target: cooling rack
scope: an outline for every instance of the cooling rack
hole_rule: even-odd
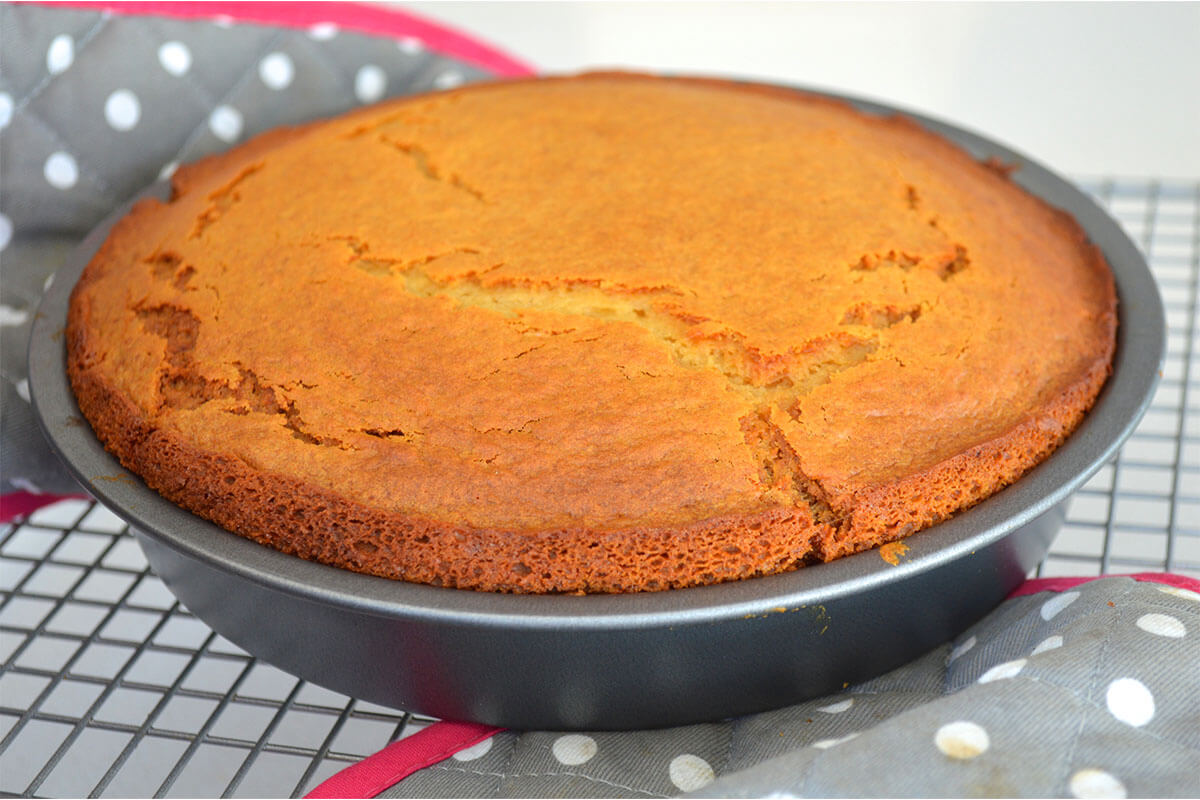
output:
[[[254,658],[213,631],[182,607],[152,572],[120,519],[92,501],[66,500],[40,510],[16,524],[0,526],[0,794],[7,796],[251,797],[301,795],[338,770],[435,721],[429,718],[360,702],[293,677]],[[1148,413],[1121,452],[1074,495],[1064,527],[1036,572],[1040,576],[1169,571],[1200,578],[1200,326],[1196,323],[1200,276],[1200,183],[1107,179],[1079,179],[1078,184],[1105,206],[1146,253],[1163,294],[1168,318],[1168,353],[1161,383]]]

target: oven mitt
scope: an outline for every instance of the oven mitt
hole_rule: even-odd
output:
[[[1035,580],[954,641],[893,672],[830,696],[778,710],[715,723],[651,731],[567,733],[502,731],[486,738],[487,728],[438,722],[411,739],[433,734],[428,742],[403,740],[318,786],[311,797],[668,797],[690,792],[699,797],[1196,797],[1200,790],[1200,581],[1162,574],[1080,580]],[[429,754],[440,725],[450,728],[441,738],[441,761]],[[463,749],[446,746],[457,736]]]
[[[385,97],[445,88],[486,77],[528,73],[520,64],[469,38],[394,10],[348,4],[319,11],[390,35],[366,35],[322,19],[304,21],[304,4],[227,4],[231,10],[286,18],[287,25],[250,24],[230,18],[179,18],[168,16],[126,15],[88,9],[0,3],[0,360],[0,495],[82,492],[46,445],[31,412],[26,357],[31,321],[47,281],[87,232],[137,192],[171,173],[177,165],[227,148],[269,128],[333,115]],[[186,13],[163,4],[148,4],[170,14]]]

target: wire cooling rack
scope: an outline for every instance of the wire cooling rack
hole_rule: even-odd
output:
[[[122,522],[100,505],[72,499],[40,510],[19,524],[0,526],[0,794],[31,796],[300,796],[331,774],[434,721],[358,701],[302,681],[257,660],[218,635],[184,609],[154,575]],[[1079,182],[1119,220],[1148,256],[1167,305],[1169,356],[1151,408],[1127,445],[1074,496],[1064,525],[1038,575],[1083,575],[1164,570],[1200,577],[1200,327],[1196,324],[1200,274],[1200,184],[1105,179]]]

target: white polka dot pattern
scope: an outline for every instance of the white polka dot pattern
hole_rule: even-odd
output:
[[[459,751],[453,754],[452,758],[460,762],[473,761],[487,754],[492,747],[493,737],[489,737],[472,746]]]
[[[1168,615],[1156,613],[1141,615],[1136,622],[1137,627],[1149,633],[1169,638],[1183,638],[1187,632],[1186,627],[1178,618]]]
[[[335,23],[329,22],[321,22],[313,25],[309,28],[308,33],[309,37],[317,41],[326,41],[335,37],[338,32],[338,27]]]
[[[78,169],[75,159],[69,154],[61,150],[50,155],[44,164],[43,171],[45,179],[53,187],[64,190],[69,189],[77,183],[78,177]]]
[[[713,769],[709,763],[698,756],[690,754],[683,754],[675,758],[670,762],[668,770],[671,782],[679,789],[684,792],[695,791],[711,783],[716,778]]]
[[[1127,790],[1121,781],[1109,773],[1098,769],[1081,769],[1073,774],[1069,781],[1070,793],[1077,798],[1127,798]]]
[[[1141,681],[1133,678],[1120,678],[1110,683],[1106,692],[1106,705],[1109,711],[1116,719],[1135,727],[1141,727],[1151,721],[1155,713],[1155,703],[1152,693]]]
[[[1032,650],[1031,655],[1037,655],[1063,646],[1063,637],[1059,635],[1052,635],[1041,642]]]
[[[140,102],[135,94],[127,89],[118,89],[110,94],[106,101],[104,111],[106,120],[113,129],[120,131],[132,130],[137,124],[140,118]]]
[[[356,98],[363,103],[369,103],[377,101],[381,98],[386,90],[387,82],[386,73],[378,65],[368,64],[358,70],[355,77],[354,88]]]
[[[415,55],[424,51],[425,47],[423,42],[419,39],[415,37],[402,37],[397,42],[397,47],[404,52],[411,55]]]
[[[209,127],[213,134],[223,141],[231,143],[237,140],[241,134],[243,125],[243,119],[241,113],[236,109],[227,105],[219,105],[211,113],[208,121]]]
[[[598,753],[598,745],[592,737],[578,734],[570,734],[557,737],[552,746],[552,753],[558,762],[567,766],[575,766],[583,764],[592,759]]]
[[[1028,661],[1025,659],[1017,659],[1015,660],[1002,663],[991,668],[980,676],[978,683],[988,683],[993,681],[1012,678],[1019,674]]]
[[[264,85],[273,90],[281,90],[286,88],[292,83],[294,75],[294,65],[291,58],[283,52],[273,52],[264,57],[258,65],[258,73]]]
[[[449,89],[461,85],[464,81],[463,77],[459,72],[450,71],[438,75],[434,80],[433,85],[439,89]]]
[[[985,729],[972,721],[957,721],[941,726],[934,736],[935,745],[943,754],[951,758],[965,760],[974,758],[987,751],[990,745],[990,739]]]
[[[856,738],[859,734],[856,732],[838,738],[825,739],[814,742],[812,746],[819,749],[828,749]]]
[[[1156,588],[1161,592],[1179,598],[1189,600],[1200,603],[1200,593],[1184,588],[1166,585],[1157,585]]]
[[[1080,596],[1079,592],[1071,591],[1059,594],[1046,601],[1042,606],[1040,612],[1042,619],[1046,621],[1050,621],[1074,602]]]
[[[190,69],[192,62],[191,52],[187,46],[177,41],[168,41],[158,48],[158,59],[164,70],[170,74],[177,77],[185,75]]]
[[[847,698],[847,699],[825,706],[817,708],[818,711],[829,714],[839,714],[844,712],[851,708],[854,704],[854,698]]]
[[[74,61],[74,40],[68,34],[60,34],[51,41],[46,54],[46,67],[51,75],[57,75],[66,71]]]
[[[954,647],[948,657],[948,661],[953,661],[959,658],[974,647],[977,642],[977,638],[973,635]]]
[[[0,326],[16,326],[24,323],[29,317],[29,312],[25,310],[16,308],[6,305],[0,304]]]

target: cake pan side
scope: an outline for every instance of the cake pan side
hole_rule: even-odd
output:
[[[664,614],[637,627],[606,627],[584,619],[574,625],[568,618],[559,628],[522,628],[518,620],[478,619],[449,624],[417,614],[382,617],[366,609],[316,601],[272,586],[243,580],[209,560],[196,558],[157,534],[133,528],[153,568],[188,608],[233,642],[278,667],[317,684],[375,703],[436,716],[522,729],[619,730],[682,725],[767,710],[830,694],[899,666],[951,639],[1002,601],[1045,553],[1065,514],[1062,501],[1031,522],[970,555],[865,591],[832,595],[823,602],[779,606],[718,620],[683,620]]]
[[[525,728],[628,728],[681,724],[770,708],[839,689],[892,668],[948,640],[995,607],[1043,556],[1062,518],[1066,497],[1114,454],[1150,404],[1165,350],[1164,313],[1156,285],[1140,254],[1121,229],[1077,188],[1011,150],[936,120],[908,115],[980,156],[1017,164],[1014,180],[1075,217],[1113,265],[1121,315],[1113,376],[1075,434],[1052,456],[1011,487],[949,521],[905,540],[911,551],[899,566],[888,565],[873,551],[794,573],[717,586],[625,597],[537,597],[489,596],[389,582],[300,561],[233,536],[167,503],[107,456],[81,417],[66,380],[62,329],[69,290],[107,231],[107,224],[93,232],[51,287],[36,321],[30,345],[30,383],[36,412],[51,442],[83,484],[130,522],[156,570],[197,616],[256,655],[316,682],[368,700],[443,716]],[[842,97],[874,113],[897,113],[895,109]]]

